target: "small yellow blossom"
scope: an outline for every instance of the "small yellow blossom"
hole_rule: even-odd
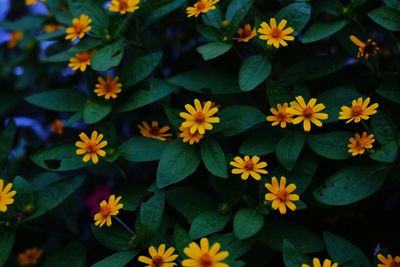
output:
[[[210,248],[209,242],[207,238],[202,238],[200,241],[200,246],[195,242],[190,243],[184,250],[184,252],[189,258],[182,261],[182,266],[185,267],[228,267],[230,266],[222,261],[229,257],[229,252],[225,251],[220,251],[221,247],[220,243],[214,243]]]
[[[139,130],[140,128],[140,133],[145,137],[147,137],[155,139],[162,141],[166,141],[168,136],[169,137],[173,135],[167,131],[171,128],[168,126],[159,127],[158,121],[152,121],[151,126],[145,121],[142,121],[142,125],[138,125]]]
[[[120,196],[116,198],[114,194],[109,197],[108,203],[105,199],[100,204],[100,208],[99,212],[94,215],[95,225],[101,227],[105,224],[109,227],[112,225],[112,216],[116,216],[119,212],[119,210],[123,208],[123,204],[118,202],[120,201],[122,197]]]
[[[281,128],[285,128],[287,124],[288,123],[292,123],[292,120],[293,114],[291,114],[287,112],[288,104],[286,103],[282,104],[284,105],[278,104],[277,105],[277,109],[271,107],[270,110],[273,115],[268,116],[267,115],[266,120],[272,122],[272,126],[280,125]]]
[[[204,136],[197,131],[196,132],[192,134],[190,131],[190,128],[182,127],[179,128],[180,132],[181,131],[178,136],[182,138],[184,143],[189,142],[190,145],[192,145],[195,143],[199,143],[200,141]]]
[[[121,91],[122,84],[117,82],[119,81],[119,76],[112,78],[111,75],[107,74],[106,79],[102,77],[98,77],[98,83],[96,84],[96,88],[94,91],[97,95],[99,97],[105,96],[104,97],[107,101],[111,98],[115,99],[116,97],[117,99],[117,94],[121,92],[122,90]]]
[[[64,131],[64,123],[60,120],[58,119],[54,121],[51,126],[51,129],[53,133],[58,135],[62,135]]]
[[[237,31],[237,37],[233,38],[233,39],[238,41],[239,42],[248,42],[252,39],[257,35],[257,31],[255,27],[254,26],[253,30],[250,24],[246,24],[243,28],[239,28]]]
[[[216,9],[215,3],[216,4],[220,1],[218,0],[199,0],[191,7],[186,7],[187,17],[191,17],[194,16],[196,17],[202,13],[207,13],[208,11]]]
[[[289,35],[294,32],[294,30],[291,26],[285,29],[286,23],[287,25],[287,20],[283,19],[280,21],[278,25],[277,26],[277,22],[275,18],[271,18],[270,20],[270,24],[269,25],[265,22],[261,22],[261,28],[257,30],[260,34],[259,38],[262,40],[266,40],[268,45],[272,45],[276,48],[279,48],[280,45],[284,46],[288,45],[286,41],[292,41],[294,40],[294,36]]]
[[[377,257],[380,263],[378,263],[377,267],[399,267],[400,265],[400,257],[398,256],[397,255],[394,259],[390,254],[386,257],[381,254],[378,254]]]
[[[318,258],[314,258],[313,261],[313,265],[311,266],[307,264],[302,264],[301,267],[338,267],[338,263],[334,263],[332,264],[331,260],[327,259],[326,258],[321,266],[321,264],[320,260]]]
[[[374,136],[373,134],[367,135],[367,132],[363,132],[361,136],[359,135],[361,134],[356,133],[354,137],[349,138],[349,142],[348,147],[349,148],[348,152],[352,154],[352,156],[354,156],[364,154],[365,150],[366,149],[370,149],[374,146],[372,145],[375,141]]]
[[[0,178],[0,212],[6,212],[7,210],[7,206],[10,205],[14,203],[14,198],[13,198],[16,194],[16,190],[10,191],[13,185],[12,183],[8,183],[8,184],[4,186],[4,180]]]
[[[230,163],[231,166],[235,167],[232,171],[231,170],[232,174],[241,174],[241,179],[246,180],[247,180],[250,175],[253,178],[258,181],[262,178],[261,177],[260,173],[263,174],[267,174],[268,172],[264,169],[267,165],[267,163],[262,161],[260,163],[260,157],[256,156],[251,157],[246,155],[244,158],[237,156]]]
[[[349,123],[354,120],[355,123],[359,123],[362,119],[364,120],[368,120],[369,116],[373,115],[377,113],[377,110],[375,110],[379,107],[379,103],[375,103],[369,106],[370,102],[370,98],[368,97],[363,101],[363,97],[359,97],[357,100],[353,100],[352,103],[351,107],[346,106],[342,106],[339,115],[339,119],[342,120],[347,120],[346,123]]]
[[[78,70],[78,69],[82,72],[86,71],[87,67],[91,65],[91,58],[94,52],[89,52],[84,51],[84,52],[77,53],[74,57],[70,58],[70,62],[68,66],[74,71]]]
[[[296,205],[292,201],[299,201],[299,195],[291,193],[296,190],[296,185],[292,183],[286,186],[286,178],[282,176],[278,184],[278,179],[274,176],[271,180],[271,184],[266,182],[265,186],[270,193],[265,194],[265,200],[272,201],[272,208],[275,210],[279,209],[281,214],[286,214],[286,207],[293,211],[296,210]]]
[[[8,41],[7,46],[9,48],[13,48],[22,40],[23,36],[23,32],[19,31],[14,31],[16,32],[11,32],[10,36],[10,40]]]
[[[356,36],[352,35],[351,34],[350,39],[358,48],[357,58],[359,59],[364,57],[367,60],[371,54],[371,56],[375,56],[381,51],[380,49],[375,41],[371,39],[367,39],[367,40],[365,43],[359,40]]]
[[[201,103],[198,99],[194,99],[194,106],[186,103],[185,108],[188,112],[180,112],[180,116],[186,120],[186,121],[181,124],[181,126],[186,128],[190,128],[190,131],[193,135],[197,130],[200,134],[204,134],[206,130],[212,130],[213,126],[212,123],[219,123],[220,119],[217,117],[211,117],[218,112],[218,107],[211,107],[212,103],[210,100],[206,102],[203,107]]]
[[[93,131],[89,140],[89,138],[86,134],[82,132],[79,136],[82,141],[78,141],[74,144],[79,148],[75,151],[77,155],[81,155],[85,154],[82,160],[86,163],[91,159],[94,164],[97,164],[99,160],[97,156],[105,157],[106,153],[102,148],[103,148],[107,145],[107,141],[102,141],[103,137],[103,134],[98,134],[97,131]]]
[[[118,12],[121,14],[125,14],[128,12],[132,13],[136,11],[139,7],[138,5],[140,1],[138,0],[112,0],[111,3],[108,8],[110,12]]]
[[[40,258],[43,253],[43,250],[35,247],[36,248],[27,249],[22,253],[18,254],[18,256],[17,261],[20,266],[33,266],[38,264]]]
[[[178,254],[173,254],[175,250],[172,246],[166,250],[166,244],[162,244],[158,247],[158,251],[154,246],[150,246],[148,250],[151,257],[152,258],[150,258],[146,256],[139,256],[138,261],[143,263],[146,264],[146,267],[172,267],[177,265],[174,261],[178,258]]]
[[[65,39],[73,41],[77,39],[82,39],[86,33],[92,29],[92,28],[93,27],[89,26],[92,21],[87,15],[83,14],[78,18],[74,18],[72,21],[72,27],[67,28],[66,30],[67,36],[66,34]]]

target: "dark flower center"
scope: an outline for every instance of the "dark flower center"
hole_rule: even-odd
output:
[[[90,59],[89,54],[85,53],[81,53],[83,54],[79,54],[78,57],[79,61],[81,62],[85,62],[89,60]]]
[[[303,112],[303,116],[306,118],[310,119],[314,113],[313,109],[311,107],[307,106],[304,110]]]
[[[289,196],[289,195],[285,189],[279,189],[279,192],[278,190],[277,196],[281,201],[286,202],[288,200]]]
[[[204,122],[205,118],[204,113],[200,111],[198,112],[194,115],[194,118],[197,123],[201,123]]]
[[[125,0],[121,0],[120,3],[120,7],[123,11],[124,10],[128,8],[128,4]]]
[[[196,3],[196,8],[201,11],[202,10],[206,8],[206,5],[201,1],[200,1]]]
[[[160,133],[160,128],[156,126],[152,126],[150,130],[150,133],[155,136],[158,136]]]
[[[390,266],[391,267],[400,267],[400,263],[394,262],[392,262]]]
[[[87,153],[94,154],[92,153],[96,153],[97,149],[96,144],[92,142],[89,142],[86,146]]]
[[[360,116],[362,113],[362,107],[358,105],[356,105],[352,107],[352,110],[353,116]]]
[[[162,257],[158,255],[155,255],[152,259],[152,267],[162,267],[162,266],[164,262]]]
[[[104,206],[106,207],[101,207],[100,214],[103,216],[101,217],[106,217],[110,215],[111,211],[111,208],[108,206]]]
[[[273,28],[272,31],[271,36],[274,38],[281,38],[281,31],[280,29],[276,27],[277,28]]]
[[[201,267],[208,267],[212,266],[213,261],[212,260],[212,259],[208,253],[203,254],[200,258],[199,261]]]
[[[249,171],[253,170],[254,166],[254,162],[253,164],[252,160],[248,160],[245,165],[244,168]]]

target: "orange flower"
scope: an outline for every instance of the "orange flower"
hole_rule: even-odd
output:
[[[12,32],[10,36],[10,39],[7,45],[8,48],[13,48],[22,40],[23,36],[23,32],[19,31],[14,31],[16,32]]]
[[[112,79],[111,75],[107,74],[106,79],[105,81],[102,77],[98,77],[98,83],[96,84],[96,88],[94,91],[97,95],[99,97],[104,96],[105,99],[110,99],[110,97],[114,99],[117,98],[117,94],[121,92],[122,83],[118,83],[119,77],[117,76]]]
[[[181,126],[179,129],[182,132],[178,135],[183,139],[183,142],[189,142],[190,145],[192,145],[195,143],[199,143],[200,141],[204,136],[205,135],[201,134],[197,131],[196,132],[192,134],[190,131],[190,128]]]
[[[59,135],[63,134],[63,131],[64,125],[62,121],[57,119],[58,120],[56,120],[52,123],[51,128],[52,132]]]
[[[111,3],[108,8],[110,12],[118,12],[123,15],[124,14],[127,12],[131,12],[132,13],[136,11],[139,7],[138,5],[140,1],[138,0],[112,0]]]
[[[370,39],[367,39],[367,41],[365,43],[359,40],[356,36],[352,35],[351,34],[350,39],[358,48],[357,58],[359,59],[363,57],[367,60],[369,57],[369,55],[375,56],[381,51],[377,44],[374,40]]]
[[[287,112],[286,109],[288,108],[288,104],[286,103],[282,104],[284,105],[278,104],[277,105],[277,109],[273,108],[270,109],[270,110],[273,115],[268,116],[267,115],[266,120],[272,122],[272,126],[280,125],[281,128],[285,128],[287,124],[288,123],[292,123],[292,120],[293,114]]]
[[[348,152],[352,154],[352,156],[360,155],[364,153],[366,149],[370,149],[374,146],[372,145],[375,141],[373,133],[367,136],[367,132],[363,132],[361,136],[357,133],[356,132],[355,137],[351,137],[349,140],[348,149],[349,147]]]
[[[66,30],[67,36],[66,34],[65,39],[73,41],[77,39],[77,38],[82,39],[84,36],[86,32],[90,31],[92,27],[88,25],[93,21],[89,18],[90,17],[84,14],[83,14],[78,18],[74,18],[72,21],[72,27],[67,28]]]
[[[81,72],[83,72],[88,68],[86,67],[91,65],[91,56],[92,56],[94,52],[89,52],[83,51],[85,52],[78,53],[73,57],[69,59],[70,62],[68,66],[74,71],[80,69]]]
[[[288,45],[286,41],[293,41],[294,37],[290,35],[294,32],[294,30],[291,26],[285,29],[286,23],[287,25],[287,20],[283,19],[280,21],[278,25],[277,26],[277,22],[275,18],[271,18],[270,20],[270,24],[269,25],[265,22],[261,22],[261,28],[257,30],[261,35],[258,37],[262,40],[266,40],[268,45],[272,45],[276,48],[279,48],[280,45],[284,46]]]
[[[239,36],[232,39],[239,41],[237,42],[248,42],[252,39],[257,35],[257,32],[255,27],[252,29],[250,24],[246,24],[243,28],[239,28],[237,31],[237,34]]]
[[[172,134],[168,132],[170,128],[169,126],[165,126],[161,127],[159,126],[158,121],[152,121],[151,126],[145,121],[142,121],[142,125],[138,125],[139,130],[140,128],[140,133],[145,137],[147,137],[155,139],[162,141],[166,141],[167,139],[166,137],[172,136]]]

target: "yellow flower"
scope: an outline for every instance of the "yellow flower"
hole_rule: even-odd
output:
[[[369,55],[375,56],[380,52],[380,48],[378,46],[376,42],[371,39],[367,39],[366,43],[363,42],[359,40],[356,36],[352,35],[351,34],[350,39],[358,48],[357,58],[359,58],[359,59],[363,57],[366,59],[370,58],[369,57]]]
[[[121,92],[122,83],[118,83],[120,77],[116,76],[112,80],[111,75],[107,74],[106,79],[105,81],[102,77],[98,77],[98,83],[96,84],[96,88],[94,91],[97,95],[99,97],[104,96],[105,99],[110,99],[110,97],[114,99],[117,98],[117,94]]]
[[[93,21],[86,15],[81,13],[80,18],[74,18],[72,21],[72,27],[67,28],[66,30],[67,36],[66,34],[65,39],[71,39],[71,41],[73,41],[77,39],[77,38],[82,39],[84,36],[86,32],[90,31],[92,27],[88,25]]]
[[[294,29],[291,27],[284,29],[287,23],[287,20],[283,19],[279,22],[278,26],[275,18],[271,18],[270,20],[270,24],[269,25],[265,22],[261,22],[261,28],[257,30],[261,35],[258,37],[262,40],[267,40],[267,44],[269,45],[273,45],[275,48],[279,48],[280,45],[284,46],[288,45],[286,41],[293,41],[294,37],[290,35],[294,32]]]
[[[36,265],[38,262],[40,258],[43,253],[43,250],[35,247],[36,248],[27,249],[22,253],[19,254],[17,260],[18,264],[21,266],[29,266]]]
[[[366,148],[367,149],[371,149],[373,145],[371,144],[375,142],[374,136],[375,135],[371,134],[367,136],[367,132],[363,132],[361,136],[359,135],[361,134],[356,133],[354,137],[349,138],[349,142],[348,147],[349,148],[348,152],[352,154],[352,156],[360,155],[364,153]]]
[[[361,119],[368,120],[370,116],[378,112],[376,110],[379,106],[378,102],[371,105],[369,107],[370,99],[371,98],[367,97],[364,102],[362,97],[360,97],[356,100],[353,100],[352,103],[351,107],[346,106],[342,106],[339,115],[339,119],[343,120],[347,120],[346,123],[349,123],[354,120],[355,124],[361,121]]]
[[[176,263],[174,263],[178,256],[177,254],[173,254],[175,250],[173,247],[168,248],[165,252],[166,246],[165,244],[161,244],[158,248],[158,250],[156,250],[154,246],[150,246],[148,250],[151,257],[151,258],[144,256],[139,256],[138,261],[146,264],[146,267],[171,267],[176,266]]]
[[[293,211],[296,210],[296,205],[292,201],[299,201],[299,195],[295,194],[290,194],[296,189],[296,185],[292,183],[286,186],[286,178],[282,176],[278,185],[278,179],[274,176],[271,180],[272,184],[266,183],[265,186],[271,193],[267,193],[265,196],[265,200],[272,201],[272,208],[275,210],[279,209],[281,214],[286,214],[286,207]]]
[[[287,124],[288,123],[292,123],[292,120],[293,114],[291,114],[287,112],[288,104],[286,103],[282,104],[284,105],[278,104],[277,105],[277,109],[273,108],[270,109],[270,110],[273,115],[268,116],[267,115],[266,120],[272,122],[272,126],[275,126],[279,124],[281,128],[285,128]]]
[[[59,24],[49,24],[45,25],[43,29],[45,33],[46,32],[49,33],[49,32],[53,32],[61,29],[64,29],[64,26]]]
[[[332,264],[331,260],[327,259],[326,258],[321,266],[321,264],[320,260],[316,258],[314,258],[313,261],[313,265],[312,267],[338,267],[338,263],[336,263]],[[300,267],[311,267],[311,266],[307,264],[302,264],[302,266]]]
[[[181,126],[186,128],[190,128],[190,131],[193,135],[197,130],[200,134],[204,134],[206,130],[212,130],[212,123],[219,123],[220,119],[217,117],[211,117],[218,112],[218,107],[211,107],[212,103],[211,101],[207,101],[204,105],[204,108],[198,99],[194,99],[194,108],[192,105],[188,104],[185,105],[185,109],[190,113],[182,112],[181,111],[180,116],[186,120],[186,121],[181,124]]]
[[[51,128],[52,132],[56,134],[61,135],[63,134],[64,125],[62,121],[58,119],[56,120],[52,123]]]
[[[398,256],[397,256],[393,259],[394,258],[390,255],[387,256],[387,258],[381,254],[378,254],[377,257],[380,262],[381,263],[378,263],[377,267],[396,267],[400,266],[400,257]]]
[[[10,36],[10,40],[8,41],[7,46],[9,48],[13,48],[22,40],[23,36],[23,32],[19,31],[14,31],[16,32],[11,32]]]
[[[122,197],[120,196],[116,198],[115,199],[115,195],[111,195],[109,198],[108,203],[105,199],[100,203],[100,207],[99,212],[94,215],[95,225],[101,227],[105,224],[109,227],[112,225],[112,216],[116,216],[119,212],[119,210],[123,208],[123,204],[118,202],[120,201]]]
[[[13,197],[16,193],[16,191],[10,191],[13,185],[12,183],[8,183],[4,188],[4,180],[2,179],[0,179],[0,212],[6,212],[7,210],[7,205],[10,205],[14,203],[14,201]]]
[[[239,28],[237,31],[237,34],[239,36],[232,39],[239,41],[237,42],[248,42],[252,39],[257,35],[257,32],[255,27],[252,29],[250,24],[246,24],[243,28]]]
[[[87,66],[90,66],[91,62],[91,56],[92,56],[94,52],[89,52],[83,51],[85,52],[78,53],[73,57],[69,59],[70,62],[68,66],[74,71],[80,69],[81,72],[84,72],[87,68]]]
[[[104,148],[107,144],[107,141],[102,141],[103,137],[103,134],[98,134],[97,131],[93,131],[89,140],[89,138],[86,134],[82,132],[79,136],[82,141],[78,141],[74,144],[79,148],[76,150],[76,154],[79,155],[85,154],[82,160],[86,163],[91,159],[94,164],[97,164],[99,160],[98,159],[98,155],[102,157],[106,156],[106,152],[100,148]]]
[[[29,6],[32,5],[36,4],[38,1],[39,0],[25,0],[25,4]],[[41,0],[41,2],[46,2],[46,0]]]
[[[232,169],[232,174],[241,174],[241,179],[246,180],[247,180],[250,175],[253,178],[257,181],[261,179],[261,177],[260,173],[263,174],[267,174],[268,172],[264,169],[267,165],[267,163],[262,161],[260,163],[260,157],[256,156],[250,157],[246,155],[242,158],[238,156],[237,156],[233,159],[235,160],[230,162],[230,165],[237,168]]]
[[[195,143],[199,143],[200,141],[204,136],[197,131],[196,132],[192,134],[190,131],[190,128],[181,127],[178,129],[182,132],[179,135],[183,140],[184,143],[189,142],[190,145],[192,145]]]
[[[139,7],[138,5],[140,1],[138,0],[112,0],[111,3],[108,8],[110,12],[118,12],[121,14],[125,14],[126,12],[130,12],[132,13],[136,11]]]
[[[229,252],[225,251],[219,252],[221,247],[220,243],[214,243],[210,248],[208,239],[203,237],[200,241],[200,246],[194,242],[190,243],[189,246],[184,249],[184,253],[191,259],[186,259],[182,261],[182,266],[185,267],[229,267],[229,265],[222,262],[229,256]]]
[[[322,126],[322,122],[319,120],[324,120],[328,119],[328,114],[324,113],[318,113],[326,107],[321,103],[317,104],[317,99],[312,97],[306,105],[303,96],[297,96],[295,101],[291,102],[289,107],[285,110],[289,113],[298,116],[292,120],[292,124],[300,124],[303,120],[303,125],[304,131],[309,132],[311,129],[311,122],[320,128]]]
[[[166,137],[172,136],[172,134],[170,133],[166,133],[169,131],[170,127],[168,126],[164,126],[160,128],[158,121],[152,121],[151,126],[145,121],[142,121],[142,125],[138,125],[139,130],[140,128],[140,132],[144,137],[148,137],[162,141],[166,141],[167,139]]]
[[[187,17],[191,17],[194,16],[196,17],[202,13],[207,13],[208,11],[216,9],[216,8],[215,4],[219,2],[219,0],[198,0],[194,5],[193,7],[186,7]]]

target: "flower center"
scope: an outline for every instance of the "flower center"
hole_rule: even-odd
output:
[[[200,258],[199,261],[201,267],[211,267],[213,263],[212,259],[208,253],[203,254]]]
[[[277,28],[272,29],[271,37],[272,36],[274,38],[281,38],[281,31],[280,29],[276,27]]]
[[[246,160],[246,163],[244,167],[245,169],[249,171],[253,170],[254,166],[254,162],[253,164],[252,160],[248,160],[247,162]]]
[[[303,111],[303,116],[306,118],[310,119],[314,113],[313,109],[311,107],[307,106]]]
[[[88,142],[90,143],[87,143],[86,147],[87,153],[92,154],[96,153],[97,149],[96,144],[92,142]]]
[[[125,0],[121,0],[120,3],[120,9],[122,10],[126,10],[128,8],[128,4]]]
[[[86,53],[82,53],[78,55],[78,58],[80,62],[85,62],[89,61],[90,58],[88,54]]]
[[[277,192],[277,196],[281,201],[286,202],[288,199],[289,195],[285,189],[279,189],[278,194]]]
[[[356,105],[352,107],[352,112],[353,114],[351,115],[356,116],[360,116],[362,113],[362,107],[358,105]]]
[[[200,111],[198,112],[194,115],[194,119],[197,123],[201,123],[204,122],[205,118],[204,113]]]
[[[394,262],[392,262],[390,266],[391,267],[400,267],[400,263]]]
[[[106,207],[101,207],[100,213],[102,216],[103,217],[107,217],[109,216],[111,212],[111,208],[108,206],[104,206]]]
[[[162,266],[164,262],[163,263],[163,258],[161,256],[157,255],[156,254],[153,258],[152,256],[152,267],[162,267]]]
[[[152,126],[150,130],[150,133],[155,136],[158,136],[160,133],[160,128],[156,126]]]
[[[206,7],[205,3],[202,1],[200,1],[196,3],[196,6],[197,10],[201,11],[205,9]]]
[[[74,23],[73,28],[74,26],[75,33],[79,34],[82,33],[85,27],[82,23],[81,25],[81,22],[76,22],[78,23]]]
[[[280,120],[285,120],[286,118],[286,114],[282,112],[279,112],[278,117]]]

